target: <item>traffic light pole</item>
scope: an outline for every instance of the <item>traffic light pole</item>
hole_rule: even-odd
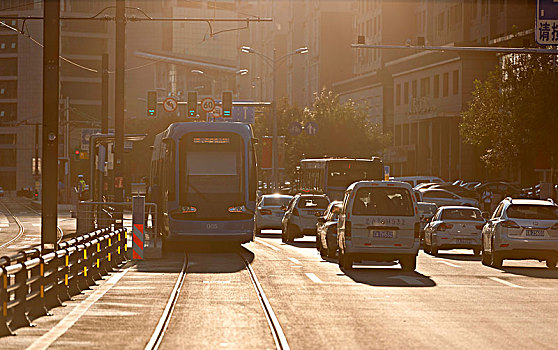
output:
[[[60,1],[56,0],[44,1],[44,17],[43,28],[44,38],[43,61],[43,118],[42,141],[42,165],[41,208],[42,212],[41,229],[41,248],[43,252],[49,252],[57,249],[57,213],[58,191],[58,160],[59,94],[59,50],[60,28]]]
[[[115,202],[120,203],[124,200],[123,158],[124,138],[124,111],[125,107],[124,103],[125,83],[125,13],[125,0],[115,0],[116,4],[116,29],[115,52],[115,133],[114,156],[114,188]],[[123,227],[123,207],[116,207],[116,227],[119,228]]]

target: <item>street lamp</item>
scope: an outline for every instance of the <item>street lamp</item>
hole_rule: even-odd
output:
[[[241,69],[237,71],[236,72],[237,75],[242,75],[240,76],[248,74],[249,70],[248,72],[248,69]]]
[[[298,54],[305,54],[309,52],[308,47],[301,47],[276,59],[276,49],[273,49],[273,56],[271,57],[259,52],[248,46],[242,46],[240,51],[244,53],[255,54],[265,59],[266,63],[271,66],[272,70],[272,122],[272,187],[274,191],[277,190],[278,180],[278,156],[277,152],[278,148],[278,137],[276,107],[276,72],[278,67],[287,57]]]

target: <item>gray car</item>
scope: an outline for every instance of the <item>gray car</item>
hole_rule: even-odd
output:
[[[256,234],[260,234],[262,229],[281,229],[281,223],[283,218],[284,212],[281,208],[287,205],[292,198],[292,196],[288,195],[273,194],[271,195],[263,195],[259,200],[255,214],[255,218]]]
[[[338,216],[342,206],[342,201],[332,201],[326,210],[323,214],[323,216],[318,217],[318,221],[316,225],[317,229],[316,240],[316,247],[322,257],[326,256],[331,258],[335,257],[338,247],[337,242],[337,230]]]

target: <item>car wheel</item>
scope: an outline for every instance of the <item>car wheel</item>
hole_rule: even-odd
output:
[[[491,256],[490,258],[489,252],[488,254],[484,248],[484,244],[483,244],[481,261],[483,265],[488,266],[490,266],[491,260]]]
[[[261,233],[261,229],[260,227],[256,227],[255,229],[255,233],[256,235],[260,235]]]
[[[502,267],[503,259],[500,253],[501,252],[496,252],[494,248],[494,242],[492,241],[491,245],[490,262],[490,266],[494,267],[495,268],[500,268]]]
[[[287,242],[294,242],[295,234],[295,226],[290,224],[287,227],[286,238]]]
[[[399,262],[403,271],[406,271],[411,272],[416,270],[416,256],[412,255],[408,255],[410,256],[406,256],[399,259]]]
[[[431,255],[436,256],[438,255],[438,248],[435,244],[434,245],[432,241],[431,244],[429,248],[429,251]]]
[[[286,227],[282,226],[281,235],[281,239],[283,243],[287,243],[286,232],[285,233],[285,228]]]
[[[340,249],[339,251],[338,258],[338,264],[339,268],[342,268],[343,266],[344,253],[343,255]]]
[[[557,262],[558,264],[557,258],[546,259],[546,266],[550,269],[556,269]]]
[[[424,252],[429,253],[431,252],[431,245],[427,244],[426,238],[425,240],[424,238],[424,243],[423,248]]]
[[[481,249],[479,248],[475,248],[473,249],[473,253],[475,256],[479,256],[481,253]]]
[[[336,252],[337,252],[337,248],[334,246],[329,246],[328,244],[327,255],[330,258],[335,258]]]
[[[343,257],[342,264],[342,268],[346,270],[348,270],[352,269],[353,265],[353,257],[346,253],[345,253]]]

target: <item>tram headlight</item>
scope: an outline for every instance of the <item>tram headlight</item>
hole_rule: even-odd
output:
[[[188,214],[189,213],[195,213],[197,212],[197,208],[192,206],[182,206],[182,213]]]
[[[242,213],[246,210],[244,210],[244,206],[232,206],[228,208],[228,211],[231,213]]]

